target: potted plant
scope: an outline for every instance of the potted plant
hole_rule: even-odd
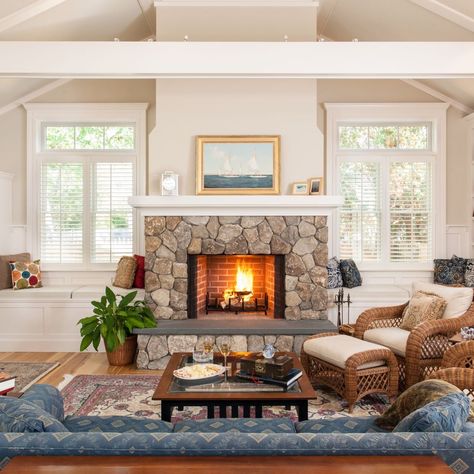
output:
[[[127,365],[133,362],[137,346],[137,336],[132,334],[133,329],[156,327],[156,321],[152,312],[143,300],[134,301],[138,291],[134,291],[124,296],[116,294],[107,286],[104,294],[99,301],[90,302],[94,308],[92,316],[83,318],[77,323],[82,325],[80,331],[82,338],[80,348],[82,352],[92,344],[95,350],[98,350],[101,338],[104,340],[108,360],[111,365]]]

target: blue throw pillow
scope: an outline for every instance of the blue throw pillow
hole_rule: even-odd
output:
[[[470,400],[464,393],[460,392],[445,396],[422,407],[402,419],[394,429],[393,432],[462,432],[470,413]]]
[[[449,285],[463,285],[465,280],[465,275],[467,263],[466,259],[453,255],[451,259],[434,259],[434,283]]]
[[[357,287],[362,285],[362,278],[355,262],[351,259],[340,259],[340,269],[342,276],[343,286],[349,288]]]
[[[44,384],[35,384],[25,392],[21,398],[34,404],[47,412],[59,421],[64,421],[64,406],[63,399],[58,389],[52,385]]]
[[[0,398],[0,431],[5,432],[13,432],[17,433],[32,432],[68,432],[68,430],[63,424],[50,414],[44,410],[27,400],[5,396]]]
[[[342,274],[339,265],[339,261],[336,257],[332,257],[334,258],[329,259],[327,266],[328,278],[328,289],[333,289],[338,288],[343,286]]]

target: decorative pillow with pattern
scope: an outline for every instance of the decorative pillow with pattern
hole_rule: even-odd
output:
[[[335,257],[329,259],[327,266],[328,278],[328,289],[333,289],[342,287],[343,283],[342,276],[339,264],[339,260]]]
[[[459,388],[443,380],[430,379],[422,381],[410,387],[401,394],[397,399],[375,422],[380,427],[392,430],[399,424],[401,420],[416,410],[434,401],[453,393],[463,393]]]
[[[466,262],[466,267],[464,277],[464,285],[467,287],[474,287],[474,259],[467,259]]]
[[[342,277],[343,282],[343,286],[349,288],[357,287],[362,285],[362,278],[355,262],[351,259],[340,259],[340,269]]]
[[[399,328],[410,331],[423,322],[442,318],[448,302],[443,298],[435,294],[421,291],[417,291],[412,297],[408,305],[403,312],[403,318]]]
[[[120,258],[118,263],[114,281],[113,285],[117,287],[128,289],[132,288],[137,267],[137,262],[134,257],[124,256]]]
[[[10,262],[11,273],[13,289],[16,290],[31,288],[37,288],[42,287],[40,264],[40,260],[36,260],[31,262],[23,262],[19,261],[15,262]]]
[[[451,259],[434,259],[434,283],[446,285],[464,285],[466,266],[467,260],[453,255]]]

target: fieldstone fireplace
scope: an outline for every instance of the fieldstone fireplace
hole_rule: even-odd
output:
[[[337,196],[182,196],[175,198],[155,196],[138,196],[130,199],[131,205],[136,208],[138,221],[141,226],[140,245],[146,254],[145,296],[159,323],[156,328],[139,330],[137,368],[163,369],[174,352],[190,352],[202,337],[212,337],[218,345],[220,336],[232,336],[232,351],[260,351],[266,343],[273,343],[278,350],[299,352],[304,339],[312,334],[334,330],[334,325],[327,320],[327,284],[328,237],[334,211],[343,201]]]
[[[291,320],[327,318],[327,275],[326,266],[328,259],[328,230],[326,217],[301,216],[158,216],[145,218],[146,266],[145,288],[148,302],[158,319],[180,319],[195,318],[206,312],[206,297],[208,301],[207,309],[221,306],[223,318],[228,308],[230,313],[249,312],[253,304],[257,318],[260,307],[266,306],[273,317]],[[234,269],[239,264],[247,264],[257,287],[244,289],[251,294],[242,296],[232,280],[238,280]],[[265,286],[267,267],[274,284]],[[276,293],[274,283],[275,277],[280,285]],[[275,293],[280,297],[275,306]],[[281,264],[275,266],[276,257]],[[229,269],[231,274],[222,271]]]

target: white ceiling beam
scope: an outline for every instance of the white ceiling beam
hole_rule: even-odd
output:
[[[318,7],[319,5],[318,0],[155,0],[154,5],[157,7]]]
[[[474,19],[470,16],[463,13],[437,0],[409,0],[413,3],[463,28],[472,32],[474,32]]]
[[[470,114],[474,112],[474,109],[465,104],[460,102],[453,98],[417,80],[410,79],[406,79],[402,81],[419,90],[428,94],[442,101],[463,112],[463,113]]]
[[[0,76],[68,78],[280,78],[393,78],[397,79],[426,78],[465,78],[474,77],[474,42],[382,42],[224,42],[218,43],[200,42],[0,42]]]
[[[32,3],[24,7],[19,9],[8,15],[0,19],[0,32],[10,29],[39,15],[63,3],[68,0],[37,0]]]
[[[65,84],[71,81],[68,79],[60,79],[54,81],[27,94],[1,107],[0,108],[0,116],[32,100]]]

